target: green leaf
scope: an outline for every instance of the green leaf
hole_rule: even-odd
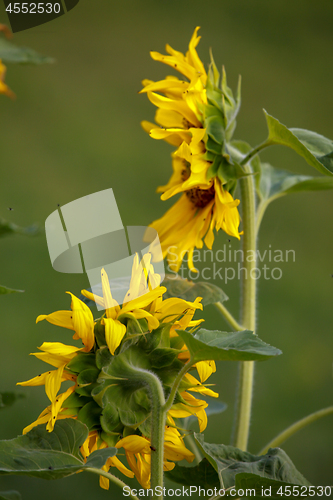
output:
[[[270,478],[263,477],[256,474],[246,473],[240,473],[235,475],[235,490],[253,490],[253,496],[251,492],[251,498],[265,498],[269,497],[275,500],[287,497],[289,495],[281,495],[281,491],[285,491],[284,488],[286,486],[292,487],[293,486],[298,486],[298,492],[301,493],[301,489],[299,488],[299,484],[275,480]],[[282,487],[279,494],[276,492]],[[307,484],[303,484],[302,486],[307,486]],[[263,494],[264,491],[267,494]]]
[[[24,394],[20,393],[8,392],[1,392],[0,395],[0,409],[4,409],[3,408],[12,406],[17,400],[25,397]]]
[[[13,223],[7,221],[1,218],[0,219],[0,237],[2,237],[9,234],[21,234],[30,236],[34,236],[40,232],[40,228],[35,224],[25,228],[20,227]]]
[[[256,361],[268,359],[281,354],[280,350],[267,344],[257,337],[258,336],[247,330],[228,333],[229,332],[212,331],[201,329],[194,334],[183,330],[177,330],[178,335],[183,339],[192,357],[194,362],[206,360],[222,360],[245,361],[253,360]]]
[[[180,466],[176,464],[173,470],[166,472],[165,475],[168,479],[176,483],[181,484],[185,486],[201,486],[202,488],[209,489],[216,487],[216,488],[220,488],[219,476],[215,470],[211,465],[205,457],[199,464],[194,467],[188,467]]]
[[[19,492],[11,490],[12,491],[0,492],[0,500],[21,500],[22,498],[21,494]]]
[[[235,486],[236,479],[236,475],[242,473],[248,473],[265,478],[296,485],[311,485],[295,467],[291,460],[285,452],[279,448],[271,448],[266,455],[257,456],[234,447],[221,444],[213,444],[205,443],[203,434],[194,434],[195,439],[200,449],[218,474],[219,476],[221,488],[227,489]]]
[[[54,59],[49,57],[43,56],[38,53],[32,49],[25,47],[19,47],[7,40],[0,38],[0,58],[3,62],[8,63],[33,64],[53,63]]]
[[[14,439],[0,442],[0,474],[26,475],[46,479],[57,479],[68,476],[90,467],[101,468],[105,463],[108,457],[114,456],[117,451],[114,447],[93,452],[88,458],[85,464],[79,450],[88,435],[88,428],[83,424],[71,418],[67,418],[56,422],[53,432],[48,432],[43,424],[34,428],[27,434]]]
[[[99,406],[92,400],[82,407],[78,413],[78,420],[86,425],[90,431],[100,428],[100,418],[102,411],[101,407]]]
[[[0,295],[4,294],[19,293],[23,293],[24,291],[25,290],[21,290],[13,289],[0,285]]]
[[[228,300],[227,296],[221,288],[207,282],[193,282],[183,278],[178,275],[168,275],[167,273],[162,284],[167,288],[167,292],[163,296],[164,299],[172,297],[177,297],[192,302],[198,297],[202,297],[202,304],[205,306],[212,303],[221,302]]]
[[[264,110],[267,122],[269,132],[268,141],[271,144],[277,144],[286,146],[292,149],[306,160],[308,164],[312,166],[325,175],[333,175],[333,141],[330,140],[314,132],[301,129],[289,129],[269,114]]]
[[[270,201],[286,194],[305,191],[314,191],[332,189],[333,187],[333,177],[314,177],[294,174],[290,172],[276,168],[267,163],[262,163],[262,173],[258,193],[262,200],[266,201]]]

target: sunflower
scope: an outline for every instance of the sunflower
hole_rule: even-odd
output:
[[[231,153],[231,148],[228,142],[231,138],[240,101],[240,92],[234,100],[231,90],[227,87],[225,73],[223,75],[221,88],[218,87],[219,75],[213,60],[208,75],[198,55],[196,49],[200,39],[197,26],[194,32],[185,55],[166,45],[166,50],[169,55],[163,55],[157,52],[151,52],[151,57],[177,70],[183,77],[168,76],[163,80],[156,82],[144,79],[142,93],[146,93],[150,101],[158,108],[155,117],[156,124],[144,121],[141,126],[155,139],[163,139],[177,148],[172,154],[173,173],[167,185],[159,187],[157,191],[163,193],[161,199],[166,200],[181,192],[182,194],[178,201],[159,219],[150,224],[158,232],[164,257],[168,257],[168,262],[171,270],[178,271],[186,252],[190,269],[195,270],[193,263],[193,248],[202,248],[204,242],[211,250],[214,240],[214,230],[222,229],[229,235],[240,239],[238,206],[240,202],[232,196],[237,184],[237,179],[245,174]]]
[[[162,299],[167,289],[160,285],[160,278],[154,271],[150,261],[150,254],[145,254],[140,264],[138,257],[134,258],[130,287],[121,306],[113,299],[107,274],[103,268],[101,272],[102,296],[98,296],[86,290],[82,290],[84,301],[71,294],[71,310],[59,311],[46,315],[38,316],[37,323],[44,320],[75,332],[73,338],[82,341],[83,347],[68,345],[58,342],[45,342],[34,355],[55,368],[18,385],[27,386],[43,386],[51,404],[39,415],[38,419],[23,430],[24,434],[39,424],[46,424],[47,431],[52,432],[57,420],[67,418],[79,419],[89,427],[89,436],[80,450],[85,460],[95,449],[102,449],[109,446],[116,447],[119,451],[118,455],[108,459],[103,469],[107,471],[114,466],[128,477],[135,477],[145,489],[150,486],[150,457],[151,403],[145,387],[130,379],[123,371],[128,364],[154,372],[160,379],[166,392],[170,391],[175,378],[188,359],[188,351],[182,340],[177,334],[177,329],[196,328],[203,320],[193,320],[194,311],[202,308],[200,297],[193,302],[177,298]],[[171,470],[177,461],[185,459],[191,463],[195,456],[185,447],[182,435],[173,418],[182,418],[194,415],[198,420],[200,431],[204,430],[207,424],[206,408],[209,403],[193,396],[191,392],[218,397],[216,393],[202,383],[202,373],[208,373],[196,364],[201,381],[188,373],[182,379],[172,407],[168,413],[164,445],[164,470]],[[88,304],[91,299],[105,310],[101,318],[95,320]],[[73,382],[65,392],[59,393],[62,382]],[[109,480],[101,476],[99,485],[108,489]],[[128,467],[123,463],[122,456],[126,457]]]

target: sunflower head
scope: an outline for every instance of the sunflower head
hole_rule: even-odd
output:
[[[209,68],[207,73],[197,53],[196,48],[200,39],[197,26],[194,32],[185,55],[166,45],[167,56],[156,52],[150,53],[153,59],[168,65],[181,74],[181,78],[174,76],[169,76],[158,82],[144,79],[142,91],[157,108],[155,116],[156,124],[145,121],[141,124],[152,138],[165,140],[177,148],[172,154],[173,173],[168,183],[158,188],[162,201],[182,192],[181,197],[169,211],[160,219],[150,225],[157,230],[161,241],[164,256],[168,256],[169,264],[172,270],[178,270],[187,252],[190,269],[194,269],[192,258],[194,248],[201,248],[204,242],[211,249],[214,239],[214,230],[222,229],[229,235],[240,238],[239,226],[240,220],[237,207],[240,200],[234,200],[233,195],[240,177],[247,175],[240,164],[244,144],[232,140],[240,104],[240,80],[235,98],[227,83],[226,74],[223,67],[221,79],[212,56]]]
[[[24,429],[24,434],[37,424],[46,424],[48,431],[52,431],[57,420],[65,418],[75,418],[86,424],[91,432],[81,451],[85,458],[96,449],[112,446],[125,451],[129,469],[116,457],[109,458],[105,468],[116,467],[128,477],[135,475],[143,487],[149,487],[150,477],[150,463],[151,401],[146,387],[130,367],[155,373],[161,382],[166,395],[170,393],[174,380],[189,358],[187,347],[177,333],[177,329],[195,328],[202,320],[193,320],[194,311],[202,308],[200,297],[191,302],[176,298],[163,299],[166,288],[160,285],[160,279],[154,272],[149,255],[144,255],[141,263],[135,256],[130,287],[121,306],[113,299],[107,274],[103,268],[101,274],[101,296],[97,296],[88,291],[82,291],[85,301],[94,300],[104,307],[104,312],[99,319],[95,320],[90,309],[85,302],[71,294],[71,311],[61,311],[37,317],[38,322],[45,319],[51,323],[74,331],[74,338],[83,342],[82,348],[55,342],[45,342],[35,356],[56,368],[20,384],[27,386],[45,385],[45,391],[51,403],[30,426]],[[173,417],[180,418],[197,415],[200,431],[205,429],[207,422],[205,410],[207,403],[190,394],[199,392],[216,397],[216,393],[206,388],[197,378],[186,374],[181,383],[168,417],[168,426],[173,427],[167,434],[165,442],[165,470],[172,470],[175,461],[185,459],[192,461],[195,456],[185,448],[181,434]],[[201,382],[209,376],[199,362],[197,368]],[[61,383],[70,380],[73,385],[59,395]],[[107,487],[107,481],[101,478],[101,487]],[[156,286],[150,288],[150,280]],[[139,289],[145,293],[137,295]]]

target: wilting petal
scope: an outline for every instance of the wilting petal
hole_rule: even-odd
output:
[[[36,322],[37,323],[45,319],[50,323],[59,326],[73,330],[75,329],[73,323],[72,315],[73,317],[73,315],[71,311],[58,311],[47,315],[40,315],[37,317]]]
[[[126,332],[126,326],[121,323],[117,320],[114,320],[110,318],[104,318],[105,330],[105,338],[109,349],[112,355],[114,355],[115,351],[120,344]]]
[[[195,365],[197,369],[201,382],[205,382],[210,376],[211,374],[216,372],[216,368],[215,361],[213,360],[209,360],[207,361],[201,361],[197,363]]]

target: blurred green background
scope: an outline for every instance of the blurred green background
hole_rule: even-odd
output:
[[[157,80],[172,72],[168,68],[150,59],[149,50],[163,51],[166,43],[178,50],[185,51],[195,26],[200,25],[202,38],[197,52],[207,65],[211,46],[218,66],[225,65],[230,86],[235,88],[239,73],[243,77],[242,106],[235,137],[257,145],[267,136],[262,107],[289,127],[308,128],[333,139],[332,105],[333,2],[326,0],[282,0],[276,1],[200,0],[126,0],[119,2],[104,0],[81,0],[74,10],[50,23],[15,34],[13,41],[55,58],[55,64],[36,67],[8,65],[6,82],[17,95],[16,102],[0,95],[1,129],[0,216],[22,226],[37,222],[42,226],[48,215],[61,205],[88,194],[112,187],[125,225],[146,225],[161,215],[172,202],[161,202],[154,189],[169,180],[172,146],[149,138],[139,126],[142,119],[153,120],[155,110],[144,95],[138,95],[143,77]],[[277,201],[269,208],[260,233],[259,249],[295,250],[296,262],[282,263],[282,280],[261,280],[259,284],[258,333],[261,338],[281,349],[284,356],[257,365],[249,451],[256,452],[279,432],[304,415],[332,404],[332,314],[333,262],[332,191],[293,195]],[[68,290],[76,294],[89,285],[86,275],[57,274],[51,267],[44,234],[36,237],[12,236],[0,240],[0,283],[13,288],[24,289],[26,293],[3,296],[0,302],[1,313],[0,390],[13,391],[17,381],[26,380],[47,369],[41,361],[27,355],[44,341],[72,342],[70,332],[45,323],[35,324],[37,315],[69,308]],[[295,435],[283,447],[303,474],[315,485],[332,485],[333,456],[332,417],[327,417]],[[0,489],[20,489],[24,499],[52,500],[68,494],[72,499],[122,497],[121,492],[100,490],[97,477],[82,474],[51,483],[36,479],[1,476]],[[217,373],[209,380],[216,383],[221,399],[230,406],[225,413],[211,417],[205,435],[206,441],[230,444],[237,366],[232,363],[219,363]],[[0,439],[13,438],[49,404],[42,388],[20,388],[26,397],[1,413]],[[275,146],[261,156],[278,167],[310,175],[317,173],[291,150]],[[234,314],[238,314],[239,281],[235,280],[222,287],[230,298],[229,307]],[[228,329],[210,305],[205,311],[206,327]],[[225,234],[217,237],[215,249],[229,243]],[[6,12],[1,4],[0,21],[8,24]],[[231,240],[232,249],[238,249],[238,241]]]

